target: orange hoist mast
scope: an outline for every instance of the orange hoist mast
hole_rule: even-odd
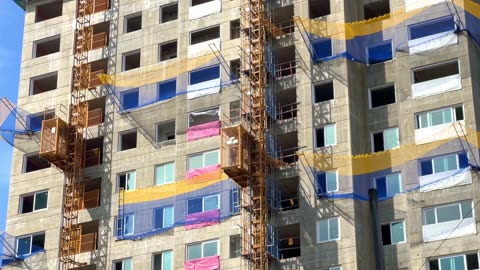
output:
[[[90,16],[93,12],[93,0],[77,0],[77,5],[73,75],[70,106],[66,113],[69,119],[61,119],[57,114],[55,118],[42,121],[41,139],[39,155],[46,159],[64,172],[65,176],[62,216],[62,226],[59,246],[59,269],[65,270],[86,264],[77,262],[75,258],[81,240],[81,228],[78,224],[78,213],[83,195],[83,189],[81,183],[83,176],[85,150],[84,137],[88,116],[87,90],[89,89],[90,69],[88,62],[88,52],[91,47],[93,30],[90,26]]]
[[[222,126],[221,146],[222,154],[221,161],[224,172],[242,188],[244,210],[242,210],[243,227],[242,236],[242,256],[247,260],[249,269],[260,270],[268,269],[267,236],[267,217],[268,213],[267,198],[267,176],[270,164],[267,152],[267,123],[266,98],[267,73],[266,66],[266,47],[268,26],[266,12],[266,2],[262,0],[242,0],[241,23],[242,53],[241,62],[241,105],[239,121],[235,121],[224,115]]]

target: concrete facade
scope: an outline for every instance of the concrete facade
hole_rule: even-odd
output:
[[[480,65],[480,46],[464,32],[459,32],[457,44],[414,55],[402,51],[394,52],[393,60],[371,65],[351,61],[344,58],[314,64],[300,29],[296,27],[292,34],[273,40],[271,46],[279,58],[295,60],[296,72],[275,80],[275,93],[280,108],[288,108],[294,103],[295,113],[272,124],[272,132],[277,138],[282,149],[345,156],[373,153],[373,133],[398,126],[400,148],[415,144],[416,114],[437,109],[462,105],[466,129],[476,131],[480,120],[480,79],[477,71]],[[88,265],[77,269],[114,269],[114,262],[132,257],[133,269],[153,269],[153,255],[170,249],[173,253],[173,269],[184,269],[187,244],[219,239],[220,269],[248,269],[245,260],[234,254],[230,237],[241,234],[242,215],[233,215],[216,225],[188,231],[183,226],[136,241],[126,240],[118,241],[115,233],[119,204],[118,175],[130,171],[136,171],[135,190],[154,186],[155,165],[175,161],[175,181],[185,179],[190,155],[220,148],[218,136],[187,143],[188,113],[219,106],[221,114],[227,113],[240,95],[238,84],[222,86],[221,92],[191,100],[184,94],[122,115],[118,113],[115,97],[107,98],[102,125],[87,128],[86,139],[103,138],[102,164],[86,168],[85,175],[91,179],[101,178],[100,206],[79,211],[79,223],[99,221],[97,250],[80,253],[76,259]],[[296,158],[289,166],[276,170],[274,176],[287,200],[296,200],[295,206],[271,215],[270,223],[275,225],[283,241],[294,240],[293,249],[301,254],[287,258],[272,259],[270,269],[368,270],[375,269],[374,244],[369,201],[346,198],[319,198],[311,167]],[[480,249],[480,206],[474,207],[475,233],[446,240],[423,241],[424,211],[434,206],[470,200],[474,206],[480,201],[480,179],[475,168],[470,171],[472,183],[422,193],[415,189],[419,184],[420,160],[463,151],[467,152],[470,160],[479,160],[478,150],[457,139],[398,164],[394,152],[390,158],[391,167],[372,173],[358,174],[362,165],[347,158],[341,168],[333,166],[330,170],[341,170],[337,182],[339,194],[349,194],[374,187],[374,178],[396,172],[401,172],[401,193],[379,203],[379,220],[382,225],[396,221],[404,221],[405,242],[383,246],[386,269],[432,269],[429,261],[454,255],[477,253]],[[143,68],[166,68],[180,59],[187,59],[191,32],[216,25],[220,26],[221,56],[227,64],[240,57],[241,38],[230,39],[231,22],[240,18],[241,0],[222,0],[221,12],[192,20],[188,19],[191,1],[178,1],[178,19],[161,24],[161,7],[176,2],[172,0],[111,0],[110,9],[93,15],[90,25],[110,21],[109,46],[89,51],[89,62],[108,58],[108,74],[135,75]],[[70,98],[74,44],[76,0],[63,0],[61,16],[35,23],[36,8],[53,0],[39,0],[27,2],[18,106],[33,115],[52,108],[61,118],[66,116],[63,105],[68,106]],[[4,269],[57,269],[60,237],[64,176],[55,166],[25,173],[26,155],[38,152],[38,144],[29,138],[16,138],[13,157],[6,232],[14,238],[45,232],[44,251],[27,258],[24,262],[8,265]],[[462,89],[416,99],[412,97],[412,71],[417,68],[458,59]],[[293,6],[293,16],[308,17],[311,2],[329,2],[331,12],[320,19],[329,22],[353,22],[364,20],[364,5],[376,1],[368,0],[273,1],[273,18],[282,7]],[[391,83],[395,85],[395,103],[370,109],[370,90]],[[34,95],[30,94],[31,78],[58,71],[57,89]],[[318,243],[317,221],[339,217],[339,239]],[[48,190],[48,206],[44,209],[21,214],[22,196]],[[56,35],[60,36],[60,52],[33,58],[34,42]],[[154,143],[156,124],[175,119],[175,142]],[[316,129],[332,123],[336,125],[335,146],[316,148]],[[334,99],[315,103],[314,85],[333,81]],[[177,39],[177,58],[159,62],[159,45]],[[122,72],[123,54],[140,49],[140,68]],[[119,152],[119,138],[124,132],[137,129],[136,148]],[[132,14],[141,14],[141,30],[125,34],[126,18]],[[88,100],[111,94],[103,85],[89,93]],[[182,74],[177,79],[177,92],[184,91],[189,83],[188,75]],[[390,12],[405,8],[405,0],[389,0]],[[347,42],[336,39],[333,43],[341,51],[348,47]],[[228,70],[220,66],[222,82],[229,79]],[[468,136],[468,144],[479,145],[477,136]],[[295,53],[282,53],[292,45]],[[439,8],[438,14],[445,12],[445,8]],[[130,88],[116,89],[119,93]]]

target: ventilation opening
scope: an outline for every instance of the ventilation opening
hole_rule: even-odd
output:
[[[191,33],[190,45],[192,45],[215,39],[220,38],[220,29],[219,25],[214,27],[194,32]]]
[[[381,0],[383,1],[379,1],[367,4],[364,5],[364,10],[365,20],[366,20],[384,15],[390,13],[390,4],[388,0]]]
[[[309,9],[309,14],[310,18],[316,18],[328,15],[331,13],[330,5],[330,1],[328,0],[310,0],[308,1]]]
[[[419,83],[423,82],[437,79],[453,75],[459,74],[459,69],[458,62],[456,61],[454,62],[444,63],[432,66],[419,69],[413,71],[414,83]]]
[[[57,36],[49,38],[34,42],[34,53],[33,57],[35,58],[40,57],[58,52],[60,51],[60,36]]]
[[[88,180],[83,182],[84,190],[84,194],[82,204],[80,208],[81,209],[97,208],[100,204],[101,179],[102,178],[95,178],[97,179]]]
[[[136,31],[141,29],[142,25],[142,15],[141,13],[137,13],[139,14],[130,15],[125,18],[125,33],[128,33]]]
[[[177,40],[166,43],[160,45],[160,61],[163,61],[176,58],[177,56]]]
[[[31,80],[31,86],[30,95],[34,95],[42,93],[49,91],[54,90],[57,88],[57,84],[58,74],[59,73],[56,72],[52,73],[33,78]]]
[[[156,142],[159,143],[172,140],[175,140],[175,120],[173,120],[166,122],[157,124],[156,133]]]
[[[291,132],[283,134],[277,136],[277,143],[281,150],[281,157],[282,161],[288,164],[291,164],[297,162],[298,160],[296,153],[298,150],[298,136],[297,132]]]
[[[290,47],[285,47],[277,49],[275,53],[275,58],[278,64],[276,68],[276,72],[277,72],[276,76],[279,78],[294,75],[296,72],[296,64],[295,47],[293,46],[288,46]]]
[[[207,110],[203,111],[193,112],[189,113],[188,118],[189,116],[189,123],[188,128],[195,126],[220,120],[219,112],[219,108],[214,108]]]
[[[240,38],[240,20],[238,19],[236,20],[230,21],[230,39],[235,39]]]
[[[166,5],[161,7],[161,23],[165,23],[170,21],[177,20],[178,16],[178,4],[177,2],[172,4]]]
[[[105,47],[108,45],[108,39],[109,33],[110,23],[111,22],[107,21],[105,22],[93,25],[93,31],[92,46],[91,50],[95,49]]]
[[[231,76],[231,80],[236,80],[240,79],[240,73],[241,63],[240,59],[237,59],[230,61],[230,68]]]
[[[314,86],[314,95],[315,103],[324,102],[324,101],[333,100],[334,98],[334,90],[333,81],[330,82],[322,83],[315,85]]]
[[[236,258],[240,257],[241,253],[241,238],[240,234],[236,235],[231,235],[230,238],[230,258]]]
[[[105,97],[102,97],[94,99],[88,101],[88,119],[87,126],[92,126],[99,125],[103,123],[105,119],[105,111],[106,99]]]
[[[278,226],[279,257],[281,259],[286,259],[294,257],[298,257],[301,256],[300,227],[298,223],[294,224],[282,226]]]
[[[277,26],[282,30],[282,32],[286,34],[291,33],[294,31],[294,24],[292,23],[292,19],[294,15],[294,7],[293,5],[290,5],[279,8],[273,10],[274,15],[273,16],[273,23]]]
[[[96,87],[103,84],[99,77],[99,75],[108,73],[107,72],[108,64],[108,59],[106,58],[102,59],[89,63],[91,68],[90,79],[89,83],[91,88],[92,87]]]
[[[299,178],[300,177],[296,176],[295,177],[284,179],[278,181],[279,183],[278,187],[280,192],[280,206],[282,211],[286,211],[294,209],[297,209],[299,206],[299,194],[298,190],[299,182]]]
[[[395,89],[394,85],[388,85],[390,86],[386,86],[379,88],[373,89],[370,91],[371,99],[371,107],[374,108],[386,105],[395,103],[396,102],[395,95]]]
[[[296,88],[295,88],[284,91],[283,90],[281,95],[278,95],[277,100],[279,105],[278,109],[277,120],[284,120],[293,118],[297,116],[297,103]]]
[[[26,121],[27,125],[27,129],[30,131],[40,131],[42,127],[42,121],[45,120],[51,119],[55,117],[54,111],[50,111],[46,113],[44,113],[44,112],[31,115],[28,115]]]
[[[58,17],[62,15],[62,11],[63,5],[62,1],[57,1],[51,3],[40,5],[37,6],[35,12],[35,23]]]
[[[122,133],[119,136],[119,151],[123,151],[136,148],[137,146],[137,131],[135,130],[131,131],[130,131]]]
[[[25,156],[24,161],[24,173],[27,173],[40,170],[45,169],[50,167],[50,163],[45,159],[41,157],[37,153],[31,155]]]
[[[192,7],[198,5],[212,1],[213,0],[192,0],[191,3],[191,5]]]
[[[123,71],[127,71],[132,69],[139,68],[140,66],[141,53],[140,50],[139,50],[123,54]]]
[[[103,153],[103,149],[104,141],[103,137],[99,137],[91,139],[85,141],[85,157],[84,161],[85,163],[85,167],[89,167],[98,165],[102,163]]]
[[[79,224],[81,234],[80,238],[80,242],[78,246],[76,248],[76,253],[80,253],[93,251],[97,250],[98,235],[99,229],[99,222],[100,221],[97,220],[93,221]]]

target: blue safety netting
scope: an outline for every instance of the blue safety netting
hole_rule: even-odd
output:
[[[41,127],[41,122],[43,119],[43,112],[38,114],[31,114],[22,109],[17,106],[12,102],[5,98],[0,98],[0,138],[7,142],[9,144],[13,146],[14,144],[14,140],[17,135],[29,135],[35,132],[40,131]]]

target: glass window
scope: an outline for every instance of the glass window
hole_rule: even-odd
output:
[[[136,176],[136,172],[134,171],[129,171],[131,172],[122,173],[118,175],[118,181],[117,188],[117,192],[122,189],[127,190],[125,191],[134,190],[135,188]]]
[[[155,229],[168,228],[173,227],[174,223],[174,214],[173,216],[174,211],[173,206],[165,206],[167,207],[157,208],[154,210],[154,214],[155,220],[154,227]]]
[[[126,235],[130,235],[134,233],[134,223],[135,218],[133,213],[131,214],[127,214],[122,217],[118,217],[117,220],[117,237],[125,236]]]
[[[320,128],[316,129],[316,147],[318,148],[336,144],[336,131],[335,124],[331,124]]]
[[[43,192],[38,192],[33,194],[27,195],[22,195],[20,201],[20,212],[21,214],[28,213],[39,210],[46,209],[47,207],[48,195],[48,191],[41,191]]]
[[[335,218],[331,218],[317,221],[317,243],[319,243],[336,240],[340,238],[339,227],[339,219],[340,218],[336,217]]]
[[[45,234],[41,232],[41,234],[30,235],[17,238],[16,241],[16,251],[17,255],[21,256],[24,255],[28,255],[32,253],[40,251],[44,249],[45,238]]]
[[[211,151],[195,155],[189,156],[188,161],[188,170],[191,170],[205,167],[213,165],[219,164],[219,151],[217,150],[213,150],[215,151]]]
[[[190,72],[190,81],[189,85],[192,85],[212,80],[220,78],[220,69],[219,64],[215,66],[206,68]]]
[[[122,110],[126,110],[138,107],[139,105],[139,90],[137,89],[132,90],[126,91],[121,93],[121,96]]]
[[[202,258],[202,245],[200,242],[199,244],[189,245],[187,248],[187,254],[188,252],[187,260],[191,260],[195,259]]]
[[[425,209],[423,211],[424,221],[424,225],[436,224],[450,221],[459,220],[463,218],[473,218],[472,202],[471,201],[467,202],[457,203],[452,204],[439,206]]]
[[[316,173],[317,194],[321,194],[338,191],[337,171],[332,171],[330,172],[320,172]]]
[[[458,153],[458,154],[442,156],[431,159],[421,160],[420,163],[420,174],[421,176],[451,171],[465,168],[469,166],[467,154],[465,153]]]
[[[377,182],[375,182],[378,195],[379,198],[389,197],[402,192],[402,187],[401,174],[399,173],[394,173],[396,174],[392,174],[385,176],[379,177],[374,180]]]
[[[155,168],[155,185],[161,185],[170,183],[174,182],[174,162],[169,162],[171,163],[160,164],[162,165],[157,165]]]
[[[382,237],[383,245],[387,245],[396,244],[400,243],[405,242],[405,230],[404,221],[398,221],[382,225],[381,228]]]
[[[172,251],[164,251],[164,252],[156,254],[153,255],[153,270],[171,270],[173,269],[172,258]]]
[[[442,270],[466,270],[464,260],[464,256],[454,256],[456,257],[444,258],[440,259],[440,265]]]
[[[456,121],[464,120],[463,113],[463,106],[459,106],[454,108],[446,108],[428,112],[421,113],[416,115],[417,127],[418,129],[439,125],[449,123]]]
[[[115,261],[114,264],[114,270],[132,270],[132,259],[130,258],[126,259],[124,259],[119,261]]]
[[[191,214],[196,213],[203,212],[211,210],[219,209],[219,194],[197,198],[187,200],[187,214]]]
[[[215,241],[210,241],[188,245],[187,246],[187,260],[191,260],[206,257],[219,255],[218,248],[218,240],[213,240]]]

